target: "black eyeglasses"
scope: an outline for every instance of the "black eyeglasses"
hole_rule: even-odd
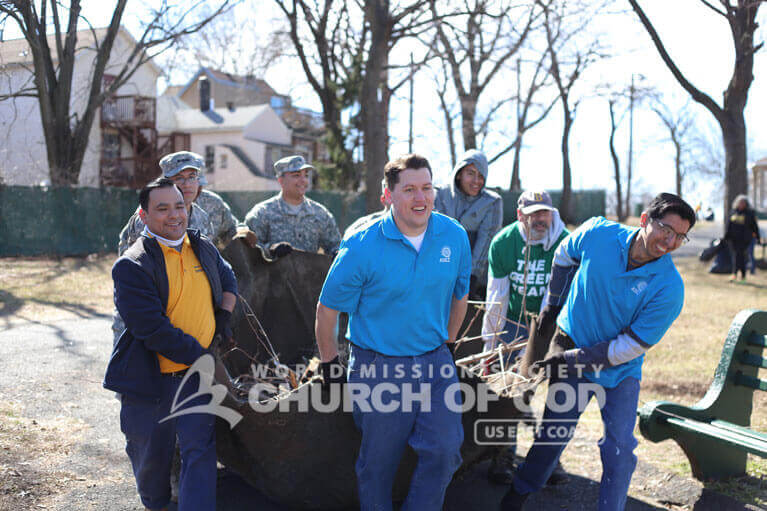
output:
[[[185,177],[178,175],[172,177],[171,179],[174,183],[182,185],[188,182],[193,183],[198,182],[200,177],[199,174],[193,174],[185,178]]]
[[[659,220],[652,220],[659,225],[663,233],[667,238],[673,235],[676,241],[681,244],[684,244],[690,241],[686,234],[676,232],[673,228]]]

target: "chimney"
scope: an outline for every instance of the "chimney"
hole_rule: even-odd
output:
[[[204,74],[199,80],[199,88],[200,110],[203,112],[210,110],[211,98],[211,92],[210,83],[207,78]]]

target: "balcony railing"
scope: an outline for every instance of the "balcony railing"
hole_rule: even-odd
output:
[[[153,127],[156,125],[156,99],[152,97],[136,96],[113,96],[105,101],[102,105],[101,110],[101,125],[131,125]]]

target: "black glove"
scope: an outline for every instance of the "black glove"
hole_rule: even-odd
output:
[[[537,332],[542,335],[546,335],[547,338],[551,338],[556,328],[556,320],[562,307],[547,304],[541,312],[538,318],[537,325]]]
[[[271,256],[275,259],[283,257],[289,254],[293,251],[293,247],[287,242],[280,242],[271,245],[269,249]]]
[[[558,377],[560,371],[560,367],[566,367],[568,375],[577,362],[578,354],[579,349],[572,349],[549,355],[541,361],[535,363],[534,366],[537,369],[544,370],[547,375],[550,376]]]
[[[341,365],[338,355],[328,362],[321,362],[320,367],[323,380],[322,386],[323,390],[330,390],[330,385],[335,383],[342,384],[346,384],[346,373],[345,368]]]
[[[226,343],[232,339],[233,333],[230,324],[232,313],[224,309],[220,309],[215,312],[215,320],[216,324],[214,336],[221,335],[223,343]]]
[[[580,376],[582,372],[589,372],[612,366],[608,358],[608,352],[610,341],[606,341],[584,348],[572,348],[549,355],[540,362],[536,364],[538,367],[543,368],[551,375],[557,375],[559,368],[563,366],[567,368],[568,374],[575,374]],[[579,369],[574,373],[570,372],[576,369]]]

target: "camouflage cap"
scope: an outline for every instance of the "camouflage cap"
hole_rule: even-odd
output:
[[[299,155],[285,157],[274,163],[274,167],[275,175],[279,177],[286,172],[295,172],[301,170],[306,163],[305,159]]]
[[[531,214],[537,211],[546,210],[554,211],[556,209],[553,206],[551,197],[545,190],[528,190],[521,194],[518,200],[518,209],[525,215]]]
[[[200,175],[199,184],[206,185],[207,183],[203,173],[205,166],[204,160],[201,155],[188,151],[181,151],[166,155],[161,159],[159,164],[162,170],[164,177],[170,178],[182,171],[186,169],[190,169],[197,170]]]

